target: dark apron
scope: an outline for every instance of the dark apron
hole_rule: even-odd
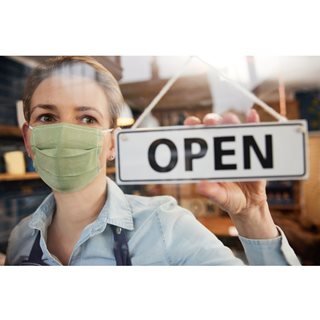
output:
[[[113,250],[116,261],[117,266],[121,266],[132,265],[131,260],[129,254],[128,245],[125,231],[121,228],[110,224],[113,233],[114,239],[114,246]],[[48,266],[42,259],[43,252],[40,246],[40,231],[39,231],[30,252],[29,258],[25,260],[20,263],[21,266]]]

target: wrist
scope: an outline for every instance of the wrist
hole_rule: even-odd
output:
[[[254,239],[272,239],[278,237],[279,233],[277,228],[273,221],[268,205],[265,200],[261,205],[250,208],[240,214],[230,215],[231,218],[240,236],[247,238]]]

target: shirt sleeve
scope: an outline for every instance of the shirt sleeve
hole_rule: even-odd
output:
[[[158,213],[166,249],[166,255],[171,265],[220,265],[224,266],[231,265],[244,265],[243,261],[235,256],[230,248],[226,247],[215,235],[199,222],[191,212],[172,203],[164,208]],[[289,244],[282,230],[279,227],[280,236],[274,239],[261,240],[259,239],[249,239],[239,236],[241,242],[243,246],[249,265],[300,265],[299,261]]]
[[[240,236],[239,237],[244,249],[247,258],[250,265],[301,265],[299,260],[292,248],[291,248],[285,235],[281,228],[277,227],[280,234],[280,236],[276,238],[272,239],[250,239]]]
[[[244,264],[242,260],[234,256],[234,255],[230,248],[226,247],[215,235],[202,225],[189,211],[183,209],[183,213],[180,208],[180,213],[177,217],[172,211],[170,220],[165,218],[166,215],[160,214],[159,218],[161,221],[161,227],[165,244],[166,255],[171,265],[190,265],[194,266],[207,265],[218,265],[222,266],[231,265],[242,265]]]

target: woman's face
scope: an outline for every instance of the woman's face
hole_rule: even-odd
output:
[[[95,81],[81,77],[52,76],[42,81],[35,91],[32,97],[30,107],[30,126],[35,127],[41,125],[47,125],[62,122],[96,128],[104,129],[109,128],[111,121],[108,109],[108,100],[103,90]],[[113,154],[113,143],[111,135],[107,134],[105,138],[103,149],[101,155],[101,165],[105,166],[106,159]],[[24,129],[24,136],[28,152],[33,159],[33,155],[29,144],[30,138],[30,130]]]

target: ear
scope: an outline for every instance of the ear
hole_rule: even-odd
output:
[[[115,151],[116,153],[115,146],[115,140],[116,132],[120,130],[120,128],[117,128],[112,131],[110,144],[108,150],[107,160],[109,161],[113,161],[115,158]]]
[[[33,154],[32,153],[32,149],[30,143],[30,137],[28,133],[29,131],[29,127],[27,123],[25,122],[22,127],[22,134],[24,142],[25,147],[28,154],[28,156],[32,158]]]

